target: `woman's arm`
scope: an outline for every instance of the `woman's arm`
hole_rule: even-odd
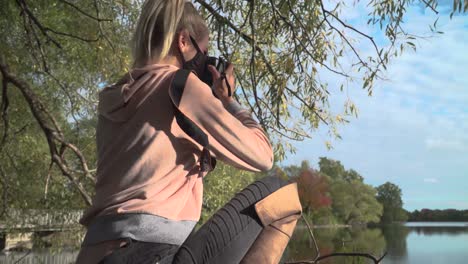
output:
[[[225,102],[226,108],[221,101],[214,97],[210,88],[193,74],[190,74],[185,86],[184,92],[179,107],[182,112],[194,122],[208,135],[209,145],[209,149],[214,156],[220,160],[235,167],[252,171],[267,171],[272,167],[273,161],[273,150],[268,138],[262,128],[251,116],[250,112],[240,107],[235,101]]]

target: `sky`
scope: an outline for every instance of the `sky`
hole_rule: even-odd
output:
[[[412,210],[425,208],[436,209],[452,208],[459,209],[468,209],[468,15],[456,15],[449,19],[450,4],[442,7],[439,15],[438,28],[445,34],[417,41],[417,51],[408,51],[390,64],[385,75],[388,80],[377,82],[371,97],[357,86],[348,88],[348,95],[360,110],[358,118],[351,118],[351,123],[338,127],[342,140],[332,140],[333,149],[327,150],[325,144],[327,127],[323,127],[312,134],[312,139],[293,143],[297,150],[295,154],[289,154],[281,165],[299,164],[303,160],[309,160],[312,166],[316,168],[319,157],[323,156],[341,161],[346,169],[354,169],[364,176],[366,183],[376,186],[389,181],[399,185],[402,190],[405,209]],[[428,36],[430,26],[438,16],[428,9],[424,10],[421,6],[413,6],[408,10],[409,14],[404,26],[408,31]],[[346,20],[355,25],[365,25],[367,20],[366,6],[359,6],[346,13]],[[344,95],[334,93],[331,97],[331,109],[342,108]],[[363,42],[359,44],[362,51],[371,50],[372,46]],[[368,30],[379,40],[378,33]]]

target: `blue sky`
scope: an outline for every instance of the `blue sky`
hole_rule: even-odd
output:
[[[311,139],[293,144],[297,149],[296,154],[289,154],[282,165],[298,164],[303,160],[309,160],[313,166],[317,167],[318,158],[322,156],[340,160],[346,168],[353,168],[364,176],[366,183],[376,186],[388,181],[398,184],[403,192],[404,209],[411,210],[425,208],[447,208],[468,209],[468,15],[456,15],[450,21],[447,10],[439,15],[438,28],[445,33],[426,40],[417,40],[417,51],[408,51],[389,65],[386,75],[388,80],[376,83],[372,97],[367,96],[367,92],[357,86],[348,88],[347,94],[359,108],[359,117],[339,129],[342,140],[333,140],[333,150],[327,150],[324,143],[327,136],[325,127],[321,128]],[[435,14],[418,6],[411,7],[404,27],[412,32],[426,36],[429,32],[429,26],[436,18]],[[345,15],[350,23],[363,25],[367,22],[365,7],[351,8]],[[331,96],[331,109],[342,109],[345,96],[336,92]],[[371,46],[364,43],[359,43],[361,51],[371,50]]]

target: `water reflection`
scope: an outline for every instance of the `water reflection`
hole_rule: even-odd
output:
[[[390,225],[382,227],[381,229],[385,238],[386,244],[386,249],[385,249],[388,253],[385,259],[385,263],[403,263],[407,262],[408,249],[407,246],[407,237],[411,230],[408,227],[397,224],[393,224],[395,225]]]
[[[467,247],[468,243],[468,225],[464,223],[454,223],[450,224],[442,223],[410,223],[405,225],[398,224],[377,228],[316,228],[314,232],[319,245],[319,249],[322,255],[334,252],[359,252],[370,253],[378,258],[385,252],[389,252],[382,263],[467,263],[468,255]],[[283,261],[312,260],[316,255],[313,244],[305,227],[298,226],[283,257]],[[327,262],[319,263],[373,263],[367,259],[353,257],[339,258],[333,258]]]
[[[446,263],[457,264],[468,263],[468,223],[409,223],[404,225],[391,225],[379,228],[315,228],[314,232],[322,255],[338,252],[365,252],[380,257],[385,251],[389,252],[382,263],[417,264]],[[63,264],[74,263],[78,250],[64,250],[60,252],[55,252],[48,250],[29,252],[9,252],[0,254],[0,264],[19,263],[52,263]],[[314,244],[310,238],[307,228],[299,225],[296,229],[281,261],[313,260],[316,255]],[[357,257],[337,257],[322,261],[319,263],[338,264],[349,264],[372,263],[369,259]]]
[[[376,228],[372,229],[366,228],[319,228],[314,230],[314,233],[318,242],[319,248],[321,255],[325,255],[335,252],[359,252],[370,253],[376,256],[382,255],[386,247],[387,243],[381,229]],[[299,226],[293,236],[283,257],[283,260],[312,260],[316,255],[312,241],[309,236],[306,228]],[[338,257],[326,260],[320,263],[369,263],[368,259],[359,257]]]
[[[456,236],[462,234],[463,234],[467,232],[467,227],[410,227],[410,228],[413,232],[427,236],[436,235]]]
[[[0,264],[14,264],[18,263],[25,264],[69,264],[74,263],[77,256],[78,252],[77,250],[62,250],[58,251],[46,250],[42,250],[40,251],[34,251],[14,252],[16,251],[8,252],[4,252],[0,254]]]

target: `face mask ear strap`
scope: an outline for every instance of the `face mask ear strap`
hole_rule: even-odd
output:
[[[183,53],[179,45],[179,43],[177,43],[177,49],[180,55],[182,61],[182,65],[183,65],[187,62],[186,61],[184,57]]]
[[[190,39],[192,42],[194,46],[198,52],[202,53],[201,50],[198,45],[194,38],[190,35]]]
[[[198,45],[194,39],[190,34],[189,36],[191,41],[194,46],[198,52],[202,52],[201,51]],[[179,47],[178,49],[181,56],[182,62],[183,65],[184,63],[185,65],[186,61],[182,52]]]
[[[184,65],[186,62],[183,54],[181,50],[179,49],[180,56],[182,61],[182,65]]]

